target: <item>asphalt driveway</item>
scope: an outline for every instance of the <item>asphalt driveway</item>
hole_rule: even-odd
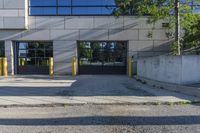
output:
[[[3,106],[7,105],[10,106],[16,105],[21,106],[48,105],[71,104],[73,105],[80,104],[158,104],[176,102],[186,102],[192,100],[199,100],[199,98],[188,96],[174,92],[153,88],[144,84],[139,83],[134,80],[127,77],[128,76],[114,75],[82,75],[76,77],[66,76],[54,77],[54,79],[51,79],[47,76],[18,76],[5,78],[1,77],[0,80],[0,105]]]

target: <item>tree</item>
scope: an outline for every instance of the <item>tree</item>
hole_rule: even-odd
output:
[[[187,30],[186,29],[185,34],[183,42],[184,46],[183,44],[183,49],[185,49],[184,53],[200,54],[200,15],[188,15],[184,24]]]
[[[148,17],[148,23],[155,23],[160,20],[164,20],[168,22],[169,24],[168,28],[169,28],[171,32],[165,34],[170,38],[175,39],[174,45],[173,46],[173,50],[176,55],[180,55],[181,53],[181,44],[183,49],[185,40],[188,37],[180,34],[181,30],[179,29],[184,29],[182,30],[186,32],[190,31],[191,26],[187,26],[188,22],[191,21],[186,18],[191,17],[195,18],[193,23],[197,23],[199,19],[199,15],[193,13],[194,9],[193,10],[194,5],[198,5],[200,4],[200,0],[116,0],[116,3],[118,6],[114,12],[116,16],[125,15],[149,16]]]

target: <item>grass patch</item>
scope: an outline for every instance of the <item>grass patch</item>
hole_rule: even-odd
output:
[[[200,100],[193,100],[191,101],[181,101],[173,103],[175,105],[183,105],[192,104],[196,104],[200,103]]]

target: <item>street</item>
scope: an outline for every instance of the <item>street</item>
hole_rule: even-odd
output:
[[[138,82],[125,76],[107,76],[83,75],[85,76],[69,77],[71,76],[61,77],[56,77],[53,79],[43,76],[39,78],[34,76],[24,77],[14,77],[2,78],[0,82],[0,133],[166,133],[170,132],[175,133],[200,133],[200,104],[196,104],[190,105],[185,103],[192,101],[199,101],[199,98],[149,86]]]
[[[83,105],[68,106],[70,105],[56,107],[25,107],[21,108],[17,107],[5,108],[0,108],[0,133],[166,133],[170,132],[175,133],[200,133],[200,104],[190,105],[124,105],[98,105],[87,104]]]

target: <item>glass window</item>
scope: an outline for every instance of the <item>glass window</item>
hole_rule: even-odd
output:
[[[111,15],[116,7],[116,5],[115,0],[30,0],[29,9],[29,14],[32,15]]]
[[[50,42],[18,42],[18,62],[19,66],[47,66],[49,62],[49,57],[53,57],[53,44]]]
[[[73,0],[72,2],[73,6],[106,6],[111,5],[115,6],[115,0]]]
[[[0,41],[0,57],[5,57],[5,46],[3,41]]]
[[[51,50],[46,50],[45,53],[45,57],[53,57],[53,51]]]
[[[31,65],[33,66],[36,65],[35,61],[36,63],[36,59],[34,58],[26,58],[25,66],[26,65],[32,66]]]
[[[101,65],[110,66],[126,66],[126,56],[127,52],[126,50],[127,44],[126,42],[110,41],[95,41],[91,42],[79,42],[79,49],[78,47],[79,53],[79,64],[82,65],[88,65],[103,66]]]
[[[27,57],[35,57],[35,50],[27,50]]]
[[[32,6],[56,6],[57,4],[57,0],[30,0],[30,3],[28,3]]]
[[[19,49],[22,50],[23,49],[27,49],[28,43],[20,43],[19,45]]]
[[[58,10],[58,14],[61,15],[70,15],[72,10],[70,9],[72,8],[66,7],[59,7]]]
[[[58,0],[58,6],[70,6],[71,4],[71,0]]]
[[[108,7],[74,7],[72,12],[73,12],[74,15],[86,15],[84,14],[91,15],[95,15],[108,14],[112,14],[112,13],[114,9],[114,7],[106,8]]]
[[[54,7],[31,7],[30,10],[30,15],[56,15],[57,13],[57,9]]]
[[[19,50],[19,55],[17,56],[22,57],[26,57],[27,55],[27,54],[26,50]]]

